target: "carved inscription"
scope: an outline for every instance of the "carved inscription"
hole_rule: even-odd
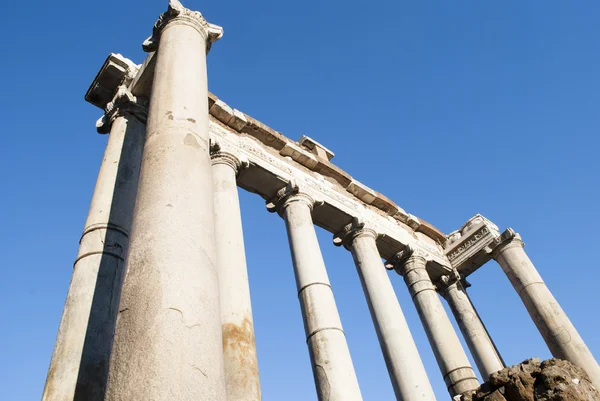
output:
[[[484,236],[490,232],[488,227],[484,226],[470,237],[470,238],[458,247],[458,248],[448,255],[448,259],[452,262],[456,259],[462,254],[479,242]]]
[[[424,243],[415,240],[410,234],[399,228],[393,218],[381,216],[333,188],[333,184],[321,177],[315,177],[289,165],[287,161],[272,155],[263,149],[261,145],[248,138],[236,136],[217,124],[210,123],[210,135],[221,143],[223,147],[232,153],[246,156],[251,162],[266,169],[285,180],[290,180],[294,179],[300,181],[305,191],[315,199],[326,202],[338,209],[355,217],[360,216],[374,226],[379,234],[387,235],[404,244],[413,244],[418,247],[427,249],[434,260],[441,266],[446,266],[447,264],[439,250]]]

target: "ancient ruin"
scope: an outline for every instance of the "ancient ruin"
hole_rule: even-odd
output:
[[[84,98],[105,112],[96,129],[110,135],[80,245],[43,396],[46,401],[87,400],[163,400],[252,401],[261,400],[258,368],[238,196],[238,187],[264,197],[268,211],[278,213],[286,224],[317,394],[320,400],[357,401],[363,399],[313,225],[318,225],[333,234],[333,244],[352,252],[397,400],[432,400],[436,399],[386,270],[395,270],[406,281],[451,397],[471,394],[480,384],[438,295],[447,300],[484,380],[506,367],[468,296],[466,278],[491,259],[499,263],[522,300],[553,355],[583,369],[595,387],[600,388],[600,367],[526,255],[521,237],[510,228],[503,232],[480,214],[447,236],[429,223],[409,213],[377,191],[357,181],[332,163],[333,152],[307,136],[294,141],[226,103],[207,91],[206,56],[224,30],[206,21],[201,13],[184,8],[177,0],[171,0],[143,46],[149,55],[141,66],[116,53],[108,56]]]

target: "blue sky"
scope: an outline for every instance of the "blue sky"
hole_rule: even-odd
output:
[[[337,153],[332,161],[365,184],[385,194],[408,211],[432,223],[448,234],[476,213],[482,213],[503,229],[509,226],[521,233],[532,260],[592,351],[600,358],[597,238],[599,214],[600,42],[600,3],[592,1],[422,1],[276,1],[230,2],[187,0],[186,7],[202,11],[209,21],[224,26],[225,36],[213,46],[208,58],[209,89],[223,100],[296,140],[306,133]],[[0,33],[2,91],[0,111],[4,141],[0,149],[2,231],[0,249],[3,261],[0,297],[4,312],[1,334],[0,387],[6,400],[35,400],[40,398],[82,229],[107,138],[96,134],[94,124],[101,111],[83,101],[84,94],[109,52],[119,52],[140,64],[145,58],[140,46],[168,1],[142,0],[90,2],[8,1]],[[241,200],[264,401],[303,401],[316,399],[283,221],[266,211],[263,199],[242,191]],[[393,394],[352,259],[347,251],[331,246],[332,234],[317,230],[365,401],[392,400]],[[512,365],[530,357],[551,356],[517,296],[498,266],[492,261],[470,277],[472,298],[506,362]],[[414,307],[400,276],[390,275],[438,399],[446,399],[445,387]]]

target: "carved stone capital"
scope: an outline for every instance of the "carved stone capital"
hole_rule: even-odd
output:
[[[266,206],[267,210],[272,213],[276,212],[281,216],[285,208],[293,202],[302,202],[307,205],[312,212],[313,207],[321,205],[323,202],[316,199],[306,192],[301,190],[295,180],[291,180],[285,187],[281,188],[273,198],[267,201]]]
[[[467,288],[471,286],[461,274],[454,268],[450,273],[451,274],[441,276],[440,280],[437,282],[435,284],[437,290],[444,298],[448,290],[452,286],[456,285],[463,291]]]
[[[385,267],[389,270],[395,270],[398,274],[403,275],[408,271],[417,268],[426,268],[427,261],[429,256],[426,252],[421,249],[417,248],[410,244],[407,244],[404,249],[395,255],[385,263]]]
[[[499,253],[506,249],[514,247],[524,247],[524,243],[521,238],[522,237],[511,228],[509,228],[503,232],[501,236],[495,238],[493,242],[486,250],[490,255],[491,253],[492,258],[496,259]]]
[[[224,28],[207,22],[200,12],[190,10],[184,7],[179,0],[169,0],[168,10],[160,15],[154,26],[152,34],[149,38],[144,41],[143,46],[144,51],[148,52],[157,51],[161,33],[168,25],[176,24],[187,25],[192,27],[198,31],[206,40],[206,53],[210,50],[211,44],[222,37]]]
[[[213,166],[219,164],[224,164],[230,166],[234,170],[236,175],[238,174],[240,170],[249,166],[249,162],[245,156],[239,156],[235,153],[226,148],[223,147],[219,142],[211,140],[210,147],[210,155]]]
[[[109,133],[112,126],[112,124],[117,117],[129,114],[133,116],[141,122],[145,124],[147,120],[148,112],[148,100],[144,98],[140,98],[135,96],[129,91],[125,85],[118,86],[118,88],[113,100],[106,105],[105,113],[96,123],[97,132],[101,134]]]
[[[339,232],[334,235],[333,242],[335,246],[343,246],[349,250],[351,246],[353,241],[357,238],[365,236],[372,237],[375,241],[379,235],[375,229],[374,229],[367,223],[362,219],[354,217],[351,223],[347,225]]]

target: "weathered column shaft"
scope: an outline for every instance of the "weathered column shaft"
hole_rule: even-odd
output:
[[[442,295],[447,301],[452,311],[484,381],[488,380],[490,374],[503,369],[505,367],[504,363],[472,303],[464,287],[459,278],[446,284],[440,284],[441,288],[440,291]]]
[[[129,242],[129,235],[136,194],[145,135],[145,118],[136,117],[128,111],[129,104],[113,104],[111,112],[112,126],[84,229],[65,305],[42,399],[46,401],[103,400],[106,384],[110,356],[121,288],[124,262]]]
[[[106,400],[167,400],[224,401],[226,397],[214,230],[212,173],[208,140],[208,98],[206,68],[206,46],[214,39],[215,26],[210,26],[199,13],[184,9],[178,1],[170,0],[169,10],[162,15],[155,26],[153,37],[145,43],[146,50],[157,50],[148,124],[130,244],[110,366]]]
[[[448,317],[426,269],[426,258],[422,251],[408,249],[402,253],[396,266],[397,272],[403,276],[426,332],[428,339],[433,350],[439,367],[451,396],[462,394],[475,390],[479,387],[479,383],[456,333]]]
[[[495,249],[493,253],[494,258],[500,265],[520,297],[554,357],[567,360],[584,369],[596,387],[600,389],[600,367],[581,337],[544,282],[524,250],[524,245],[519,235],[509,229],[508,238]]]
[[[311,214],[314,200],[307,195],[300,193],[286,195],[278,201],[279,212],[285,221],[292,258],[300,303],[318,398],[321,401],[361,401],[362,397],[349,350],[316,234]]]
[[[345,245],[352,253],[367,301],[397,400],[405,401],[422,400],[436,400],[417,349],[391,283],[378,251],[375,240],[377,235],[374,231],[360,226],[356,221],[348,230],[343,241]]]
[[[212,155],[213,175],[215,231],[219,284],[225,375],[228,401],[261,401],[261,393],[249,284],[244,245],[240,207],[236,179],[237,173],[242,164],[237,157],[229,153],[218,151]]]

